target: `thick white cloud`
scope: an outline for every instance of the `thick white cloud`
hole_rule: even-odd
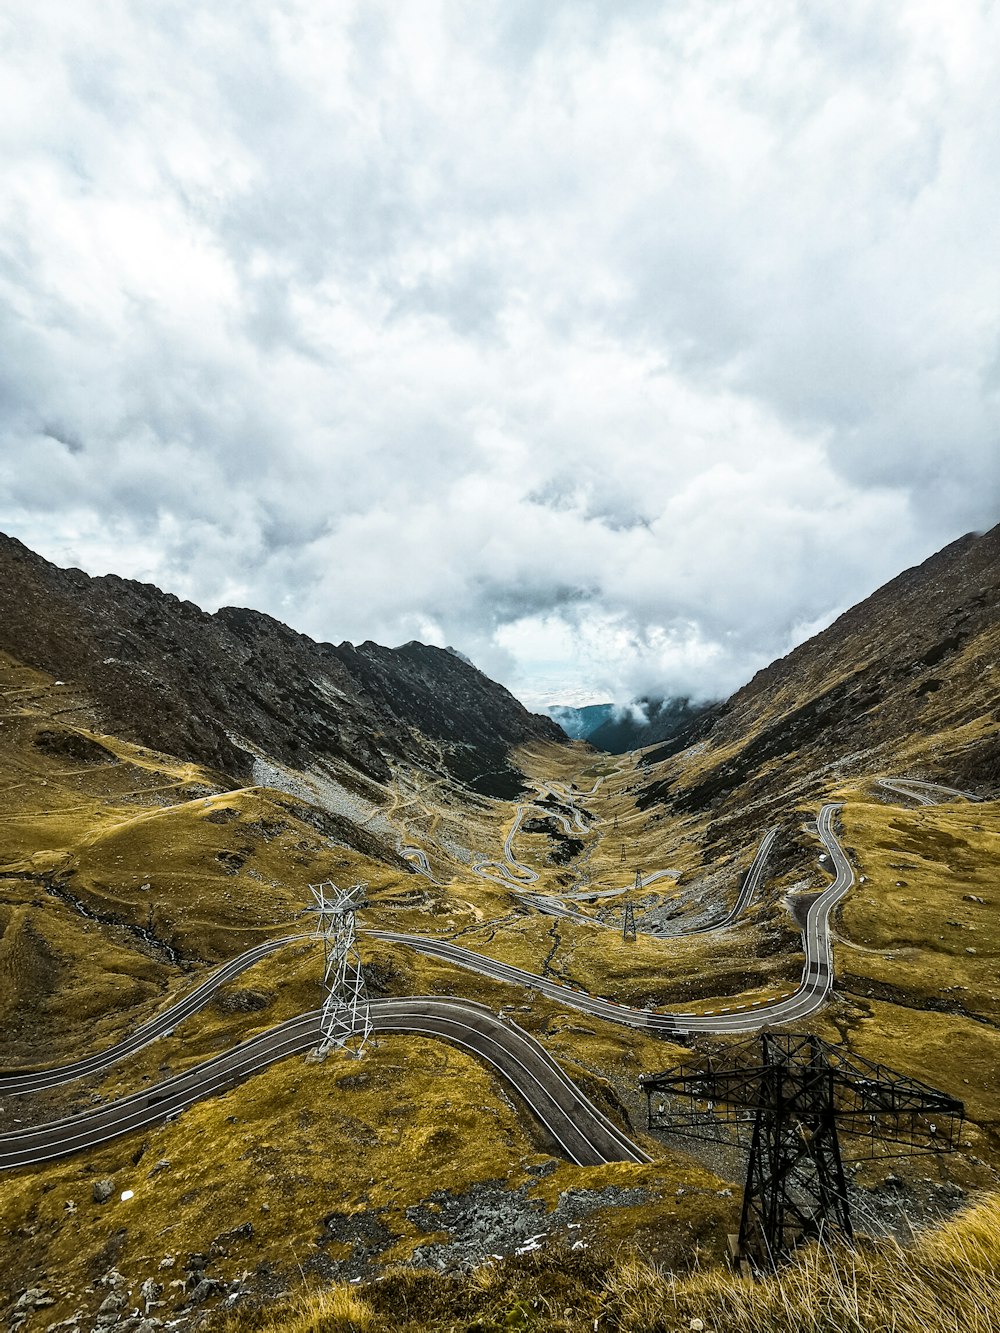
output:
[[[724,693],[898,570],[955,536],[1000,518],[1000,255],[1000,95],[993,71],[1000,12],[970,0],[888,7],[849,2],[828,11],[803,3],[435,3],[431,0],[187,5],[49,0],[0,19],[0,525],[53,559],[153,580],[208,607],[235,602],[258,606],[321,638],[451,641],[528,697],[566,689]]]

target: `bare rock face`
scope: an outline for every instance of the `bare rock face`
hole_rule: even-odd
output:
[[[982,535],[967,534],[913,569],[907,570],[840,617],[829,628],[763,670],[728,700],[705,713],[688,732],[645,756],[650,778],[639,802],[642,808],[665,802],[683,811],[723,808],[738,792],[741,803],[778,801],[795,782],[807,784],[829,767],[840,775],[891,769],[896,748],[916,737],[935,736],[937,749],[925,775],[987,791],[1000,781],[1000,746],[996,725],[1000,688],[1000,525]],[[700,745],[695,777],[688,779],[680,767],[665,763],[694,742]]]
[[[331,762],[353,768],[362,776],[384,781],[397,761],[408,760],[426,769],[441,769],[487,794],[512,795],[520,784],[506,757],[511,746],[535,739],[565,740],[552,720],[529,713],[515,698],[456,653],[414,642],[392,650],[375,644],[318,643],[260,612],[227,607],[212,615],[153,586],[113,576],[91,578],[78,569],[62,570],[0,533],[0,647],[22,661],[85,689],[95,702],[105,728],[128,739],[215,768],[243,782],[250,778],[255,752],[301,771]]]

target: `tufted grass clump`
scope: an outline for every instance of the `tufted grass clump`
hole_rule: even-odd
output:
[[[291,1333],[368,1333],[373,1327],[375,1317],[372,1308],[352,1286],[336,1285],[310,1295],[299,1297],[283,1317],[282,1328]]]

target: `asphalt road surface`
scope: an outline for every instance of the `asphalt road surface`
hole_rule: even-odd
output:
[[[721,929],[733,923],[749,906],[761,883],[767,858],[779,831],[778,827],[771,827],[762,840],[752,863],[743,881],[733,908],[719,922],[682,933],[686,934],[696,934],[705,933]]]
[[[403,858],[415,864],[418,869],[418,873],[435,883],[438,882],[431,869],[425,852],[421,848],[413,846],[405,846],[400,849],[400,853]]]
[[[539,797],[549,795],[571,806],[574,818],[572,823],[567,815],[536,803],[524,803],[517,806],[514,820],[503,844],[503,862],[481,859],[473,867],[474,874],[517,890],[522,900],[540,913],[574,921],[579,924],[601,928],[611,928],[612,923],[586,914],[566,904],[568,900],[591,901],[601,897],[619,896],[630,891],[631,886],[607,890],[571,891],[564,894],[535,893],[526,891],[526,887],[539,879],[538,873],[515,858],[512,842],[520,830],[526,813],[533,809],[543,816],[560,822],[567,836],[588,833],[588,826],[565,784],[552,783],[538,786]],[[671,869],[660,869],[642,877],[641,886],[645,887],[662,877],[677,874]],[[596,793],[603,779],[599,777],[588,795]]]
[[[598,1165],[613,1161],[646,1162],[651,1159],[585,1097],[554,1060],[532,1037],[484,1006],[464,1000],[433,996],[378,1000],[370,1005],[374,1032],[416,1034],[444,1040],[490,1064],[517,1093],[557,1150],[578,1165]],[[77,1115],[0,1136],[0,1170],[29,1166],[88,1149],[127,1133],[172,1118],[199,1099],[231,1089],[248,1076],[284,1058],[316,1048],[320,1039],[320,1012],[315,1010],[292,1019],[153,1087]]]
[[[100,1072],[112,1064],[137,1051],[171,1030],[176,1024],[198,1011],[210,1002],[217,989],[274,951],[291,942],[312,938],[307,935],[297,935],[267,941],[247,951],[216,969],[195,989],[162,1013],[156,1016],[114,1045],[65,1065],[53,1068],[24,1071],[6,1071],[0,1074],[0,1097],[37,1091]]]

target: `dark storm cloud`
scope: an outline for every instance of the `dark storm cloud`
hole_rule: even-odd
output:
[[[1000,17],[968,0],[891,10],[875,5],[588,3],[348,3],[322,11],[295,2],[153,7],[117,0],[105,5],[54,3],[1,20],[0,137],[8,166],[0,190],[0,522],[53,559],[152,579],[207,605],[248,602],[324,639],[423,637],[454,644],[530,695],[560,680],[618,694],[674,690],[702,697],[729,689],[894,573],[965,530],[997,521],[1000,426],[1000,272],[993,235],[1000,206],[1000,99],[991,63]]]

